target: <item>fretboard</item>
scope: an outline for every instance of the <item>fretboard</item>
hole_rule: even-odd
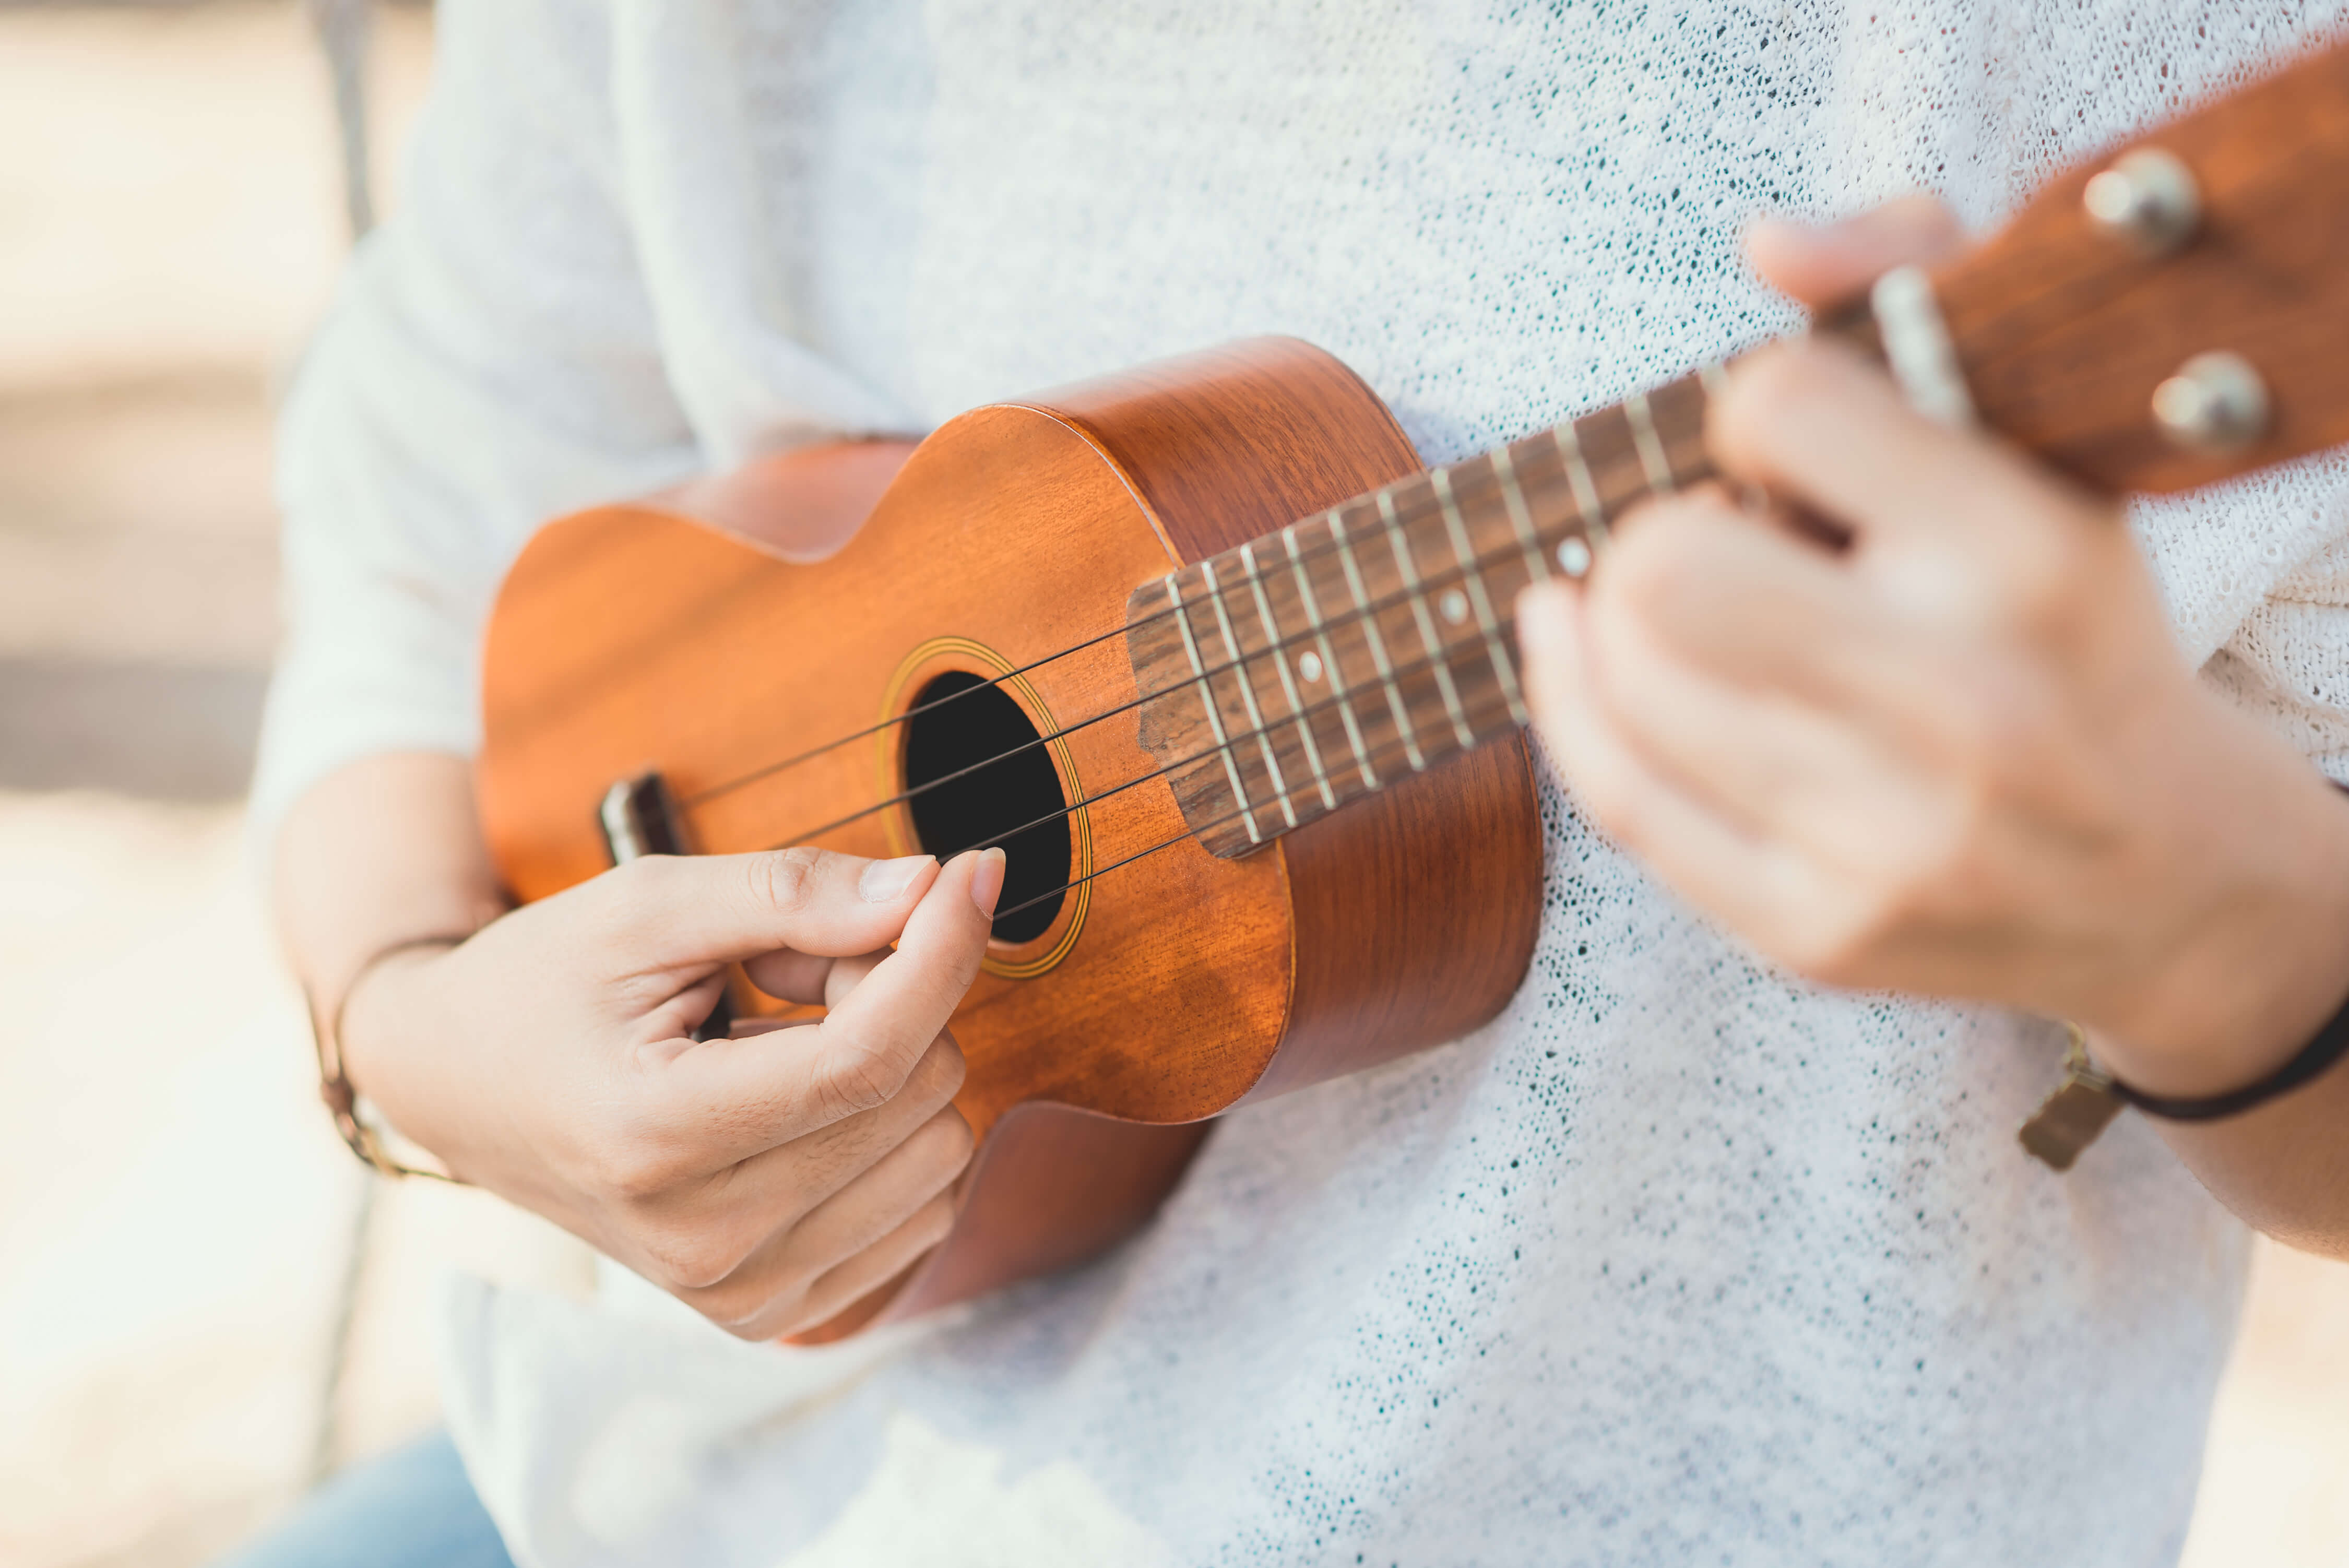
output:
[[[1607,545],[1610,523],[1637,502],[1710,476],[1702,428],[1714,366],[1645,395],[1356,499],[1137,589],[1129,601],[1127,642],[1141,696],[1140,738],[1167,775],[1192,833],[1216,855],[1241,855],[1355,799],[1526,723],[1515,632],[1514,601],[1530,581],[1583,574]]]

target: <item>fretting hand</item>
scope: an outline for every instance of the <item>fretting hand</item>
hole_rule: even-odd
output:
[[[352,1075],[399,1129],[446,1161],[452,1171],[551,1218],[744,1338],[768,1338],[819,1325],[905,1268],[946,1235],[972,1135],[951,1103],[965,1069],[946,1023],[978,973],[1002,879],[1002,851],[965,854],[942,869],[928,857],[879,862],[807,849],[762,854],[645,859],[504,916],[451,951],[398,955],[370,970],[347,1001],[342,1038]],[[821,1023],[698,1043],[688,1033],[708,1012],[731,961],[769,994],[831,1008]]]
[[[1984,999],[2077,1019],[2097,1031],[2100,1055],[2139,1088],[2181,1096],[2219,1092],[2264,1077],[2315,1029],[2349,988],[2349,811],[2299,754],[2200,686],[2175,647],[2157,588],[2114,501],[2084,492],[1992,438],[1929,424],[1857,352],[1820,340],[1772,346],[1735,366],[1708,419],[1708,443],[1724,474],[1850,531],[1841,552],[1710,485],[1636,511],[1582,591],[1550,585],[1526,593],[1519,621],[1537,725],[1580,810],[1681,893],[1775,962],[1827,984]],[[1764,278],[1812,304],[1848,296],[1889,266],[1946,252],[1957,232],[1940,208],[1918,200],[1826,232],[1765,225],[1750,247]]]

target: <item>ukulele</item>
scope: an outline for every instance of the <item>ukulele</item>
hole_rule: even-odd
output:
[[[592,510],[546,524],[511,568],[488,626],[479,797],[494,860],[518,899],[542,898],[643,852],[730,852],[804,842],[874,857],[1002,844],[1008,870],[982,973],[952,1021],[968,1067],[957,1103],[979,1140],[951,1235],[917,1265],[803,1339],[823,1342],[1072,1264],[1131,1233],[1169,1192],[1218,1112],[1448,1041],[1493,1016],[1521,983],[1537,935],[1542,859],[1512,614],[1524,584],[1588,573],[1627,510],[1713,474],[1702,432],[1714,366],[1454,465],[1427,470],[1381,402],[1340,362],[1301,342],[1247,342],[960,415],[922,442],[858,441],[793,450],[654,500]],[[1917,407],[1943,420],[1979,423],[2105,492],[2189,488],[2349,439],[2349,46],[2322,54],[2050,184],[1998,236],[1931,273],[1903,268],[1817,326],[1880,354]],[[739,1014],[788,1015],[738,975],[705,1037]]]

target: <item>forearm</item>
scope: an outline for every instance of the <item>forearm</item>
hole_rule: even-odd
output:
[[[322,1017],[331,1017],[354,977],[370,958],[395,944],[424,936],[466,934],[488,923],[508,907],[480,831],[470,762],[450,754],[409,752],[374,756],[348,765],[312,786],[293,806],[277,837],[272,870],[273,902],[280,933],[293,968]]]

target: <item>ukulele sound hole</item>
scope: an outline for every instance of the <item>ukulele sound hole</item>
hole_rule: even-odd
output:
[[[968,848],[997,841],[1007,852],[1005,879],[992,935],[1007,943],[1028,942],[1048,931],[1063,903],[1072,859],[1066,800],[1048,748],[1035,743],[1040,732],[1013,698],[978,676],[958,671],[940,675],[922,686],[915,699],[916,713],[905,721],[905,789],[917,791],[907,803],[920,848],[944,860]]]

